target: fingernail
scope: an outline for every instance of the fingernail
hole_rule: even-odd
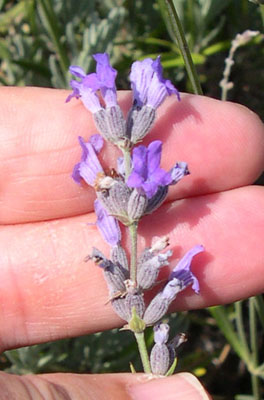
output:
[[[160,377],[153,377],[152,379],[145,375],[140,378],[142,382],[135,385],[130,386],[127,390],[129,395],[132,400],[175,400],[179,399],[190,400],[209,400],[210,398],[201,384],[194,376],[188,373],[180,373],[167,378]]]

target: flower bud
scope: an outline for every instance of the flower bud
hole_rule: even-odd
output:
[[[105,279],[111,295],[112,296],[117,293],[123,293],[126,289],[124,281],[126,280],[127,276],[127,271],[119,264],[115,264],[110,260],[105,258],[105,257],[98,249],[94,248],[90,257],[99,267],[103,268],[104,274]]]
[[[105,139],[114,143],[117,143],[120,139],[125,138],[126,134],[125,135],[126,129],[125,122],[122,111],[118,105],[114,105],[114,106],[105,108],[107,109],[102,109],[93,114],[94,120],[97,127],[100,132]]]
[[[152,349],[151,351],[150,358],[151,369],[153,374],[160,375],[165,375],[169,368],[170,359],[169,352],[168,348],[167,348],[166,344],[155,344]]]
[[[152,126],[155,119],[155,109],[148,106],[144,106],[140,109],[133,106],[128,115],[127,124],[127,134],[130,138],[132,143],[136,144],[136,143],[141,141],[147,134],[150,130]]]
[[[156,255],[155,256],[152,252],[152,257],[140,264],[139,263],[137,278],[138,283],[141,288],[146,290],[152,287],[156,281],[157,278],[161,267],[169,265],[168,258],[172,255],[172,251],[170,250],[169,250],[165,253],[160,253]]]
[[[146,309],[143,319],[147,325],[152,325],[159,321],[166,313],[168,309],[170,303],[167,299],[163,297],[163,293],[159,292],[153,299],[150,303]]]
[[[114,264],[118,264],[122,266],[126,271],[129,271],[128,261],[127,258],[126,253],[123,247],[119,244],[116,244],[118,245],[112,247],[111,250],[111,259]],[[128,275],[127,278],[128,280]]]
[[[129,198],[131,194],[131,189],[129,189],[125,183],[121,179],[115,181],[117,182],[108,189],[110,190],[102,191],[97,191],[97,196],[98,198],[107,210],[109,214],[113,215],[123,223],[128,225],[130,222],[127,216],[127,209]]]
[[[132,221],[136,221],[140,219],[144,214],[148,201],[147,197],[143,194],[140,194],[137,189],[134,189],[131,194],[129,198],[127,209],[129,219]]]
[[[132,309],[135,308],[136,313],[139,318],[142,318],[145,310],[145,306],[143,294],[136,292],[134,293],[127,293],[125,297],[121,297],[112,300],[112,305],[117,314],[123,319],[128,322],[131,320],[132,316]]]

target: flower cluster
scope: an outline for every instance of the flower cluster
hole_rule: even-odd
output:
[[[110,64],[108,54],[95,54],[94,58],[96,62],[96,72],[87,75],[79,66],[70,66],[70,72],[78,79],[71,81],[72,92],[65,101],[69,101],[74,97],[81,100],[85,106],[93,115],[99,134],[92,135],[87,143],[81,136],[79,140],[82,150],[81,161],[75,165],[72,176],[78,184],[82,179],[95,190],[97,198],[93,204],[97,218],[96,224],[105,241],[111,246],[111,254],[109,260],[95,247],[89,257],[102,269],[109,291],[110,300],[115,311],[127,323],[126,327],[138,334],[143,332],[146,326],[154,326],[155,344],[151,353],[150,363],[152,372],[158,374],[166,374],[175,357],[174,346],[166,344],[168,339],[168,325],[159,323],[178,293],[190,286],[197,294],[199,290],[199,282],[190,269],[193,257],[204,250],[203,245],[196,245],[184,255],[173,269],[162,289],[146,307],[143,292],[155,286],[161,268],[169,265],[169,259],[172,255],[172,250],[168,249],[169,237],[158,238],[150,247],[146,248],[138,256],[136,242],[138,223],[143,216],[151,213],[159,207],[165,199],[170,185],[174,185],[185,176],[190,174],[186,162],[176,162],[169,171],[163,170],[160,165],[162,153],[162,142],[158,140],[153,141],[147,146],[142,144],[135,146],[149,133],[155,118],[156,110],[167,96],[174,95],[180,100],[179,93],[170,81],[163,78],[160,57],[155,60],[148,58],[142,61],[137,61],[132,64],[130,78],[133,95],[133,104],[125,120],[117,99],[115,80],[117,72]],[[122,151],[123,156],[118,158],[116,166],[108,172],[103,169],[99,159],[104,139],[113,143]],[[119,222],[128,227],[131,237],[131,256],[129,260],[123,247]]]

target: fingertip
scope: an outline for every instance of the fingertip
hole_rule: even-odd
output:
[[[143,383],[139,383],[132,385],[128,388],[128,394],[132,400],[171,400],[171,399],[175,400],[179,399],[190,400],[210,400],[210,398],[201,384],[195,376],[189,373],[180,373],[167,378],[163,377],[155,377],[151,380],[147,381]]]

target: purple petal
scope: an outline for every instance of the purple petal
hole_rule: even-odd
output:
[[[147,150],[146,146],[142,145],[141,145],[133,149],[132,159],[133,171],[134,171],[145,179],[147,179],[148,172],[147,157]]]
[[[90,137],[89,141],[93,147],[97,154],[101,151],[102,147],[103,147],[104,141],[101,135],[97,134],[95,134]]]
[[[143,189],[147,197],[150,198],[154,196],[160,186],[165,186],[170,184],[172,180],[170,171],[169,173],[160,168],[161,153],[162,147],[162,142],[157,140],[150,143],[148,147],[141,145],[137,147],[133,150],[132,159],[132,172],[129,177],[126,184],[130,187],[134,187]]]
[[[106,242],[113,247],[119,243],[121,239],[121,232],[117,221],[114,217],[109,215],[98,199],[96,199],[94,203],[94,207],[97,218],[97,220],[96,224],[101,234]]]
[[[70,66],[69,68],[69,72],[73,75],[77,77],[82,79],[82,77],[83,79],[86,75],[84,71],[81,67],[77,66]]]
[[[148,58],[142,61],[137,61],[132,64],[130,77],[135,103],[136,101],[136,106],[141,108],[145,104],[155,109],[163,102],[166,97],[171,95],[176,94],[179,100],[179,93],[173,85],[170,80],[165,80],[162,75],[163,73],[159,55],[156,60],[153,61],[152,59]]]
[[[129,177],[126,182],[129,187],[137,188],[141,187],[144,183],[144,178],[139,174],[135,171],[132,171]]]
[[[176,266],[172,271],[170,275],[170,280],[176,279],[182,282],[183,288],[183,289],[191,284],[192,284],[192,289],[197,293],[199,293],[199,283],[197,279],[193,274],[191,271],[191,263],[194,256],[204,251],[204,247],[201,245],[196,245],[184,255],[184,257],[180,260]]]
[[[85,76],[82,82],[84,87],[84,88],[91,89],[93,90],[91,91],[96,91],[100,89],[101,87],[101,82],[99,81],[96,73],[92,73]]]
[[[82,84],[79,91],[81,100],[86,108],[91,112],[94,114],[102,109],[98,95],[90,88],[87,88],[83,85]]]
[[[132,64],[131,68],[130,79],[131,83],[131,87],[133,91],[134,100],[136,100],[137,106],[142,107],[146,102],[148,89],[152,79],[154,71],[152,66],[153,62],[152,58],[147,58],[142,61],[137,61]]]
[[[97,63],[96,69],[96,73],[100,86],[101,93],[103,97],[107,107],[112,107],[117,105],[117,99],[115,81],[117,72],[110,64],[109,55],[105,53],[98,53],[93,56]]]
[[[156,193],[158,188],[158,184],[154,181],[145,181],[141,186],[145,193],[148,199],[152,198],[155,194]]]
[[[150,175],[158,168],[160,167],[161,156],[162,146],[162,142],[158,140],[151,142],[148,147],[147,151],[148,159],[147,157],[148,166],[148,170]]]
[[[82,137],[79,137],[79,142],[83,150],[80,162],[76,164],[73,170],[72,176],[74,180],[78,183],[80,183],[82,177],[89,185],[93,186],[98,173],[103,171],[102,167],[97,157],[96,153],[96,149],[101,149],[102,145],[101,139],[98,137],[101,135],[93,135],[90,140],[86,143]],[[95,148],[93,144],[93,143],[95,143]]]
[[[98,79],[101,84],[101,87],[104,86],[108,88],[115,88],[115,80],[117,73],[117,72],[110,64],[109,55],[105,53],[99,53],[92,56],[96,60],[97,64],[96,68],[96,72]]]

